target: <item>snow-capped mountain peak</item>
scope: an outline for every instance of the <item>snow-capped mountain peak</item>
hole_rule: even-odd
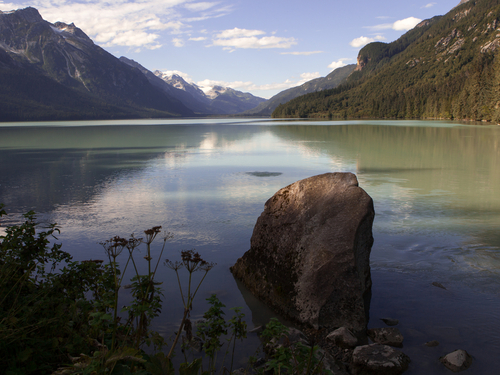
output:
[[[170,71],[164,72],[157,70],[153,73],[169,85],[177,89],[182,90],[188,93],[196,100],[208,106],[210,111],[221,114],[239,113],[255,107],[261,102],[266,100],[254,96],[248,93],[237,91],[231,88],[218,85],[198,85],[193,82],[189,82],[180,75],[175,73],[175,71]]]
[[[232,90],[230,88],[216,85],[211,87],[205,87],[201,89],[205,92],[205,95],[211,99],[215,99],[216,98],[220,95],[228,91],[228,90]]]

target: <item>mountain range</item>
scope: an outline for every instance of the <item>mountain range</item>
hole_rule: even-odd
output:
[[[284,91],[267,100],[226,87],[216,86],[209,90],[203,89],[177,75],[148,70],[138,63],[125,57],[116,58],[97,45],[81,30],[74,25],[58,22],[53,24],[43,20],[37,10],[31,7],[11,12],[0,12],[0,121],[59,120],[188,117],[214,115],[231,115],[320,118],[438,118],[493,121],[500,122],[500,59],[498,52],[500,45],[500,0],[462,0],[448,14],[425,20],[392,43],[373,42],[363,47],[358,54],[357,63],[336,69],[328,75]]]
[[[193,83],[189,83],[180,76],[176,74],[167,74],[158,70],[151,72],[138,63],[125,57],[120,57],[120,61],[138,69],[146,76],[150,83],[172,95],[179,99],[182,103],[195,112],[200,114],[223,115],[239,113],[255,107],[259,104],[265,101],[265,99],[257,97],[249,93],[245,93],[227,87],[217,86],[212,87],[208,92],[204,92],[200,87]]]
[[[459,5],[443,16],[439,16],[424,21],[392,43],[373,42],[363,47],[358,54],[357,66],[344,82],[335,88],[316,92],[295,98],[278,106],[273,113],[272,117],[347,118],[435,118],[500,122],[500,36],[500,0],[462,0]]]
[[[118,59],[99,47],[80,29],[73,24],[58,22],[53,24],[44,20],[35,8],[29,7],[11,12],[0,12],[0,121],[61,120],[130,118],[159,118],[233,114],[253,108],[265,100],[254,96],[228,88],[216,87],[206,94],[195,85],[187,83],[179,76],[166,77],[160,72],[152,73],[137,63],[124,57]]]

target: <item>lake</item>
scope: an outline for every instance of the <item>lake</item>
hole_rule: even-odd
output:
[[[0,198],[9,214],[2,222],[3,226],[18,222],[27,210],[36,210],[42,222],[57,222],[61,228],[60,243],[78,260],[107,258],[99,243],[116,235],[124,237],[158,225],[175,235],[168,243],[163,257],[176,261],[181,250],[195,248],[205,259],[217,263],[199,291],[192,318],[198,318],[208,308],[204,300],[213,292],[229,307],[242,306],[250,328],[266,323],[273,314],[234,280],[228,268],[249,248],[253,227],[267,200],[279,189],[300,179],[327,172],[354,172],[361,187],[373,198],[376,212],[371,263],[373,287],[369,327],[382,327],[381,317],[399,318],[399,328],[405,338],[403,351],[413,360],[406,374],[446,374],[446,370],[437,358],[456,349],[465,349],[475,358],[470,373],[495,373],[500,361],[500,126],[467,124],[441,121],[325,121],[250,119],[197,119],[193,120],[146,120],[0,124]],[[181,300],[174,272],[160,264],[160,275],[166,299],[161,315],[153,327],[169,338],[182,316]],[[258,342],[253,335],[241,348],[242,361]],[[431,340],[439,340],[440,346],[429,348],[423,344]],[[125,290],[120,298],[125,302],[131,298]],[[447,290],[434,286],[433,282],[440,282]]]

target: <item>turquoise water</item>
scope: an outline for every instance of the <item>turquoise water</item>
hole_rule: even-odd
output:
[[[126,236],[157,225],[174,234],[163,257],[175,260],[181,250],[194,248],[218,266],[208,275],[193,314],[196,319],[205,309],[204,299],[215,291],[227,306],[243,306],[250,326],[264,324],[272,313],[250,296],[233,279],[228,269],[248,248],[253,227],[267,200],[279,189],[300,179],[325,172],[346,171],[356,173],[361,187],[374,199],[376,213],[371,261],[373,286],[370,327],[382,326],[379,318],[392,317],[400,320],[400,329],[405,337],[404,351],[414,360],[407,374],[440,374],[447,372],[436,358],[458,348],[467,349],[474,357],[475,373],[489,373],[497,365],[500,346],[500,126],[423,121],[351,121],[333,122],[268,120],[198,119],[194,120],[163,120],[0,124],[0,202],[5,203],[9,215],[2,225],[16,222],[24,211],[35,210],[43,221],[60,223],[62,247],[77,259],[104,259],[103,249],[97,243],[115,235]],[[181,314],[180,298],[172,270],[160,266],[167,302],[155,326],[168,338]],[[422,343],[437,339],[441,344],[435,348],[427,348]],[[253,336],[245,349],[249,350],[257,343]],[[441,282],[446,290],[431,285],[433,281]],[[131,297],[124,292],[123,301]]]

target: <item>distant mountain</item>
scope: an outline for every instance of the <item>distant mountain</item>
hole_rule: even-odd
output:
[[[161,80],[170,86],[176,89],[180,90],[189,94],[198,101],[206,104],[210,104],[210,99],[205,94],[196,84],[190,83],[186,81],[180,76],[176,74],[167,74],[158,70],[153,73],[157,78]]]
[[[150,83],[154,86],[160,89],[169,95],[175,98],[192,111],[197,114],[217,114],[209,107],[209,101],[204,94],[200,89],[201,94],[195,95],[191,92],[180,88],[176,85],[162,79],[157,73],[162,73],[158,71],[152,72],[133,60],[127,58],[122,56],[119,60],[124,63],[137,69],[144,74]]]
[[[358,56],[357,67],[344,83],[336,88],[301,96],[277,107],[272,117],[359,118],[438,118],[470,120],[480,120],[500,122],[500,0],[463,1],[444,16],[439,16],[424,21],[392,43],[371,43],[361,49]]]
[[[215,86],[205,93],[197,84],[188,82],[180,76],[176,74],[168,74],[159,70],[152,72],[133,60],[124,57],[120,57],[120,61],[138,69],[146,76],[150,83],[178,99],[187,107],[199,115],[226,115],[239,113],[255,107],[266,99],[261,98],[226,87]]]
[[[254,108],[266,100],[265,99],[227,87],[217,86],[212,87],[209,91],[205,92],[197,85],[186,81],[178,75],[174,74],[169,75],[157,70],[154,74],[170,85],[191,95],[195,100],[208,106],[210,108],[208,113],[217,114],[236,114]],[[197,112],[203,112],[201,110]]]
[[[283,104],[297,97],[310,93],[334,88],[346,80],[349,75],[353,72],[356,67],[356,64],[351,64],[346,66],[336,69],[325,77],[317,78],[307,82],[299,86],[282,91],[268,100],[260,104],[255,108],[246,112],[244,114],[262,116],[270,116],[275,109],[281,104]]]
[[[141,72],[123,63],[97,45],[81,30],[74,25],[60,22],[52,24],[44,20],[36,9],[31,7],[11,12],[0,12],[0,121],[115,118],[191,116],[195,114],[178,100],[164,91],[152,85]]]

